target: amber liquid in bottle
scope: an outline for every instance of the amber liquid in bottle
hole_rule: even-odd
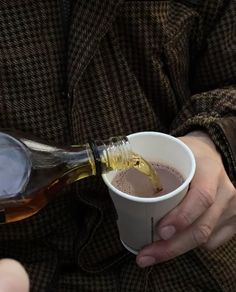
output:
[[[62,188],[83,178],[117,169],[125,169],[134,167],[148,176],[157,190],[161,190],[160,181],[157,174],[148,163],[140,156],[132,152],[126,137],[118,138],[112,138],[109,140],[90,144],[72,146],[65,148],[54,147],[25,137],[14,133],[0,132],[0,223],[5,223],[18,221],[31,216],[36,213],[51,201],[52,201]]]

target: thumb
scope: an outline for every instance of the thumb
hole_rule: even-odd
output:
[[[15,260],[11,259],[3,259],[1,260],[0,261],[0,292],[28,292],[29,290],[29,279],[27,274],[25,270],[21,264]]]

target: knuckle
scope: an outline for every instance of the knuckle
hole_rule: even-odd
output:
[[[195,227],[192,233],[193,239],[197,246],[202,245],[207,243],[210,237],[212,231],[210,226],[206,224],[202,224]]]
[[[176,251],[175,251],[172,249],[169,248],[165,250],[159,257],[161,261],[164,261],[169,260],[176,257],[177,255]]]
[[[198,198],[200,201],[200,202],[204,207],[204,208],[208,209],[214,202],[214,191],[210,189],[198,189]]]
[[[236,204],[236,188],[232,185],[231,184],[228,188],[228,190],[224,193],[224,197],[226,201],[227,205],[232,207],[231,209],[235,210]]]
[[[178,221],[178,222],[181,227],[185,227],[191,225],[193,221],[191,217],[191,214],[185,211],[182,211],[179,216]]]

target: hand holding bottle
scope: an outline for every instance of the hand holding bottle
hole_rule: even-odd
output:
[[[157,231],[162,239],[161,240],[143,248],[137,257],[137,264],[141,267],[145,267],[171,259],[185,253],[190,250],[200,246],[210,250],[214,249],[231,239],[236,233],[236,190],[225,171],[221,157],[212,141],[205,133],[199,132],[193,132],[179,139],[189,146],[195,155],[197,166],[196,172],[187,195],[180,205],[173,210],[161,221],[157,227]]]

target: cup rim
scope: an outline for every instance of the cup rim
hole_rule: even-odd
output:
[[[143,132],[139,132],[131,134],[127,136],[128,138],[143,135],[144,137],[147,136],[156,136],[156,135],[165,137],[176,142],[178,144],[185,149],[190,158],[190,160],[192,163],[192,167],[190,172],[188,176],[180,186],[174,190],[167,194],[155,197],[140,197],[128,194],[121,191],[114,187],[108,179],[106,173],[102,174],[102,177],[104,181],[108,188],[118,195],[131,201],[147,203],[151,203],[156,202],[163,201],[173,197],[183,191],[190,183],[195,173],[196,168],[196,164],[194,156],[191,150],[185,143],[171,135],[160,132],[149,131],[145,131]]]

